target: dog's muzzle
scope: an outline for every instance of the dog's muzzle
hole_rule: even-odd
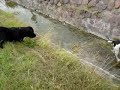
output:
[[[36,34],[34,34],[30,37],[32,38],[36,37]]]

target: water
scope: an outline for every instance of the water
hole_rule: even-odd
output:
[[[71,26],[66,24],[62,24],[62,23],[51,19],[35,12],[33,12],[20,6],[16,6],[15,8],[11,8],[6,6],[4,0],[1,0],[0,5],[0,9],[4,10],[4,11],[13,13],[16,17],[20,19],[20,20],[28,25],[32,26],[39,35],[44,36],[45,36],[52,41],[51,42],[63,48],[72,54],[76,55],[79,57],[83,64],[89,65],[89,66],[93,67],[96,71],[97,72],[103,75],[107,78],[111,79],[115,81],[120,81],[120,68],[118,64],[117,65],[115,57],[114,55],[110,50],[112,47],[104,40],[98,37],[91,34],[86,33],[81,30],[75,28]]]

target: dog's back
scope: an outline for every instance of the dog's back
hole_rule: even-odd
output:
[[[9,35],[7,34],[8,32],[8,28],[2,27],[0,27],[0,41],[3,40],[7,40],[7,37],[5,37]]]
[[[4,27],[0,27],[0,33],[3,32],[7,32],[8,30],[8,28]]]
[[[17,30],[13,30],[9,28],[4,27],[0,27],[0,40],[9,41],[14,41],[12,40],[17,38],[14,38],[15,34],[16,36],[18,31]]]

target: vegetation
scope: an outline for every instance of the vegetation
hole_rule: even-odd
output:
[[[14,43],[8,42],[4,45],[4,49],[0,49],[0,90],[118,90],[118,87],[117,87],[110,82],[99,76],[95,74],[94,70],[88,68],[82,65],[81,64],[77,58],[68,53],[64,50],[63,50],[58,47],[56,47],[50,43],[49,39],[45,36],[41,38],[37,37],[38,38],[32,39],[27,38],[21,43],[18,42]],[[0,26],[8,26],[6,27],[15,26],[24,26],[21,22],[17,22],[19,21],[13,16],[11,14],[0,11]]]
[[[12,8],[16,7],[17,5],[17,3],[12,1],[6,1],[6,6],[8,6]]]
[[[17,20],[14,16],[9,13],[6,13],[1,10],[0,11],[0,26],[14,27],[17,26],[15,27],[20,26],[26,26],[21,22],[18,21],[20,20]]]

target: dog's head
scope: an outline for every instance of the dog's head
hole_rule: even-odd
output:
[[[113,40],[115,41],[110,40],[110,41],[107,42],[113,44],[114,47],[119,44],[120,44],[120,40]]]
[[[33,28],[29,26],[27,27],[23,27],[22,30],[23,32],[22,33],[25,37],[29,37],[32,38],[36,37],[36,33],[35,35]]]

